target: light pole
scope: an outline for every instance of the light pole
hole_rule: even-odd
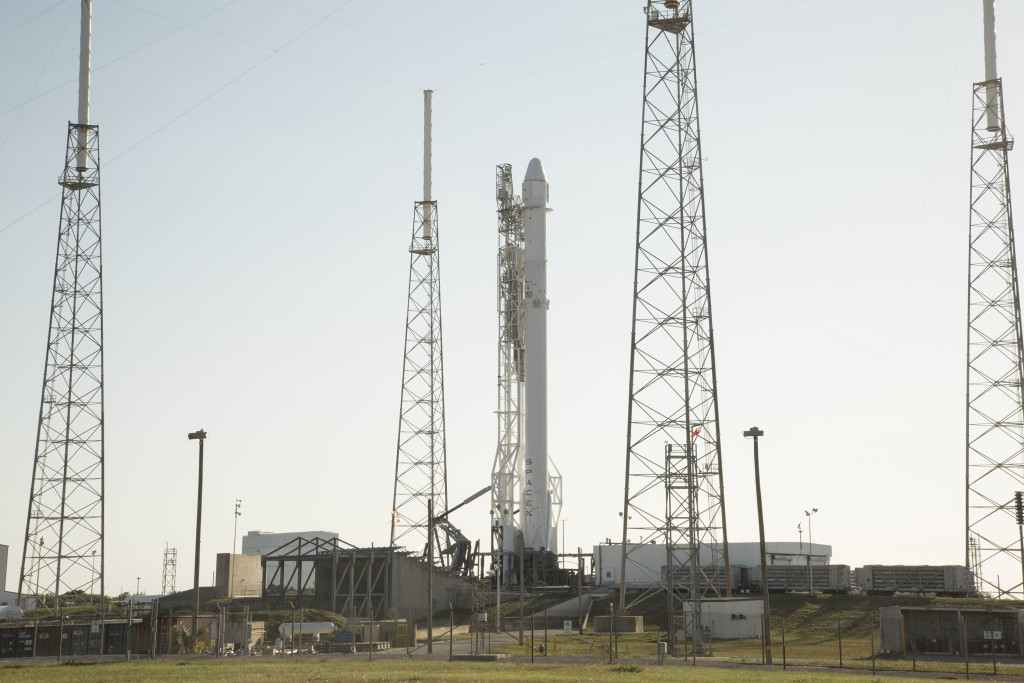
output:
[[[559,545],[560,551],[564,553],[566,548],[565,543],[566,538],[565,537],[565,523],[567,518],[561,515],[560,520],[562,524],[562,542],[560,546]]]
[[[192,637],[194,646],[197,641],[199,602],[200,545],[201,531],[203,472],[204,442],[207,435],[205,431],[201,429],[188,435],[188,440],[199,440],[198,489],[194,569],[194,593],[192,627]]]
[[[798,523],[797,528],[799,536],[800,552],[802,555],[802,532],[803,534],[801,523]]]
[[[804,510],[807,518],[808,524],[809,545],[808,550],[808,563],[809,591],[812,598],[814,594],[813,581],[813,547],[812,524],[811,519],[812,515],[818,512],[818,508],[812,508],[811,511]]]
[[[744,437],[753,437],[755,482],[760,542],[760,553],[763,611],[763,638],[765,650],[765,664],[772,665],[770,626],[770,608],[767,576],[765,539],[759,469],[758,437],[763,436],[764,432],[755,426],[743,433]]]
[[[235,516],[234,525],[233,548],[232,554],[236,554],[237,548],[237,529],[238,519],[241,515],[240,509],[242,501],[241,499],[235,499],[235,505],[234,518]]]

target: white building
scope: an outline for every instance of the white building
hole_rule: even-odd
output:
[[[766,542],[766,560],[768,565],[784,565],[807,566],[809,562],[815,565],[830,565],[832,549],[830,545],[786,542]],[[645,544],[629,544],[630,553],[626,568],[627,585],[639,587],[654,585],[651,579],[638,565],[654,568],[666,566],[667,553],[665,544],[649,543]],[[619,585],[622,556],[622,543],[608,543],[594,546],[595,585]],[[760,567],[760,545],[756,542],[728,543],[730,567]],[[699,557],[700,565],[710,565],[713,561],[712,546],[701,546]],[[675,557],[687,554],[684,545]],[[721,550],[713,554],[721,558]]]
[[[8,559],[8,546],[0,544],[0,606],[11,605],[15,605],[17,600],[17,592],[8,592],[6,588],[7,584],[6,579]]]

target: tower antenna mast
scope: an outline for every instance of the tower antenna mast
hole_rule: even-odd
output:
[[[973,85],[968,298],[967,397],[966,428],[965,565],[974,572],[976,588],[1000,596],[1024,597],[1024,581],[1001,584],[999,577],[1021,576],[1022,552],[1014,517],[1013,492],[1024,488],[1024,353],[1009,179],[1008,153],[1013,147],[1013,138],[1007,134],[1004,112],[1003,84],[996,67],[994,0],[983,0],[985,80]]]
[[[105,613],[103,331],[99,137],[98,126],[89,123],[91,26],[91,0],[81,0],[80,62],[77,122],[68,124],[64,170],[58,181],[63,190],[46,354],[31,487],[19,585],[19,604],[33,597],[37,605],[56,608],[60,598],[74,591],[92,591],[98,577],[101,611]]]
[[[448,510],[444,400],[444,387],[439,246],[437,202],[432,199],[431,174],[431,90],[424,90],[424,200],[415,202],[410,255],[408,301],[391,526],[391,546],[405,546],[428,557],[428,543],[435,543],[434,561],[445,567],[452,559],[430,534],[432,526],[428,517],[429,502],[437,515]]]

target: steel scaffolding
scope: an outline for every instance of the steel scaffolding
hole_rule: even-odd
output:
[[[625,608],[664,590],[667,602],[670,649],[676,642],[675,631],[684,625],[694,633],[701,633],[701,600],[728,591],[728,562],[708,265],[692,16],[690,1],[648,0],[647,22],[631,356],[619,603]],[[627,600],[626,583],[631,574],[657,586],[631,602]],[[666,554],[662,562],[648,563],[636,549],[655,540],[665,544]]]
[[[521,198],[515,194],[511,165],[501,164],[496,167],[496,198],[498,210],[498,253],[497,257],[498,281],[498,445],[492,471],[491,509],[492,521],[492,560],[505,586],[514,583],[514,555],[522,541],[516,538],[519,527],[516,516],[518,510],[523,466],[520,450],[522,435],[522,389],[525,343],[523,296],[525,290],[524,269],[524,229]]]
[[[32,479],[19,586],[19,603],[31,596],[47,607],[56,608],[60,596],[93,592],[98,578],[102,605],[104,589],[104,453],[102,285],[99,140],[98,126],[69,123],[64,171],[58,182],[62,188],[62,205],[51,304],[51,311]]]

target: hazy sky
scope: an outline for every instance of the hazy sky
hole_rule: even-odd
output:
[[[104,245],[108,590],[159,591],[163,543],[179,548],[179,587],[190,585],[197,457],[187,432],[207,429],[202,576],[211,577],[215,553],[231,550],[234,499],[244,499],[238,533],[328,528],[357,545],[388,543],[413,205],[422,192],[422,89],[434,88],[434,189],[440,220],[450,499],[454,503],[488,484],[497,440],[494,165],[509,161],[520,180],[530,157],[542,158],[551,185],[548,227],[550,450],[564,477],[567,546],[587,548],[617,534],[622,495],[644,37],[643,1],[373,2],[366,0],[94,0],[92,120],[100,125]],[[796,540],[804,508],[816,507],[814,541],[832,544],[837,564],[963,562],[965,340],[971,82],[983,79],[981,0],[870,0],[855,4],[806,0],[695,0],[696,47],[729,538],[756,541],[751,445],[742,430],[759,425],[766,529],[769,540]],[[0,0],[0,341],[1,542],[11,545],[9,589],[17,589],[45,350],[67,121],[76,115],[78,2]],[[1009,128],[1024,120],[1024,8],[1006,0],[997,6],[998,48]],[[454,514],[453,522],[487,548],[488,502],[483,498]],[[1010,156],[1015,180],[1024,162]]]

